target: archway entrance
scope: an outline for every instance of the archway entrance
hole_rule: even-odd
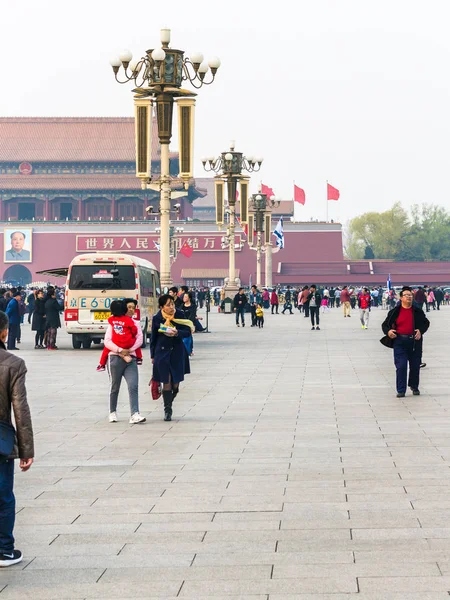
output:
[[[18,265],[13,265],[6,269],[3,275],[3,280],[7,283],[14,285],[22,285],[22,286],[30,284],[32,281],[32,276],[30,270],[21,264],[16,264]]]

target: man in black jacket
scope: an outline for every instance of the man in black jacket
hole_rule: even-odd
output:
[[[390,311],[382,325],[383,333],[393,340],[394,362],[396,369],[396,376],[397,398],[404,398],[408,384],[414,395],[420,395],[419,386],[419,379],[422,354],[422,336],[428,329],[430,324],[422,309],[413,304],[413,290],[408,286],[404,286],[400,294],[401,303]],[[409,376],[407,381],[408,362],[409,364]]]
[[[437,310],[440,310],[440,306],[444,299],[444,294],[441,288],[437,288],[434,290],[434,294],[437,306]]]
[[[245,308],[248,302],[246,294],[244,292],[244,288],[240,288],[238,294],[235,295],[233,303],[234,309],[236,313],[236,324],[239,328],[239,314],[241,318],[242,327],[245,327],[245,320],[244,318]]]
[[[285,300],[284,307],[282,313],[284,315],[286,310],[289,310],[291,315],[293,314],[292,307],[292,299],[293,293],[289,284],[285,293]]]
[[[5,298],[5,295],[6,291],[3,287],[1,290],[0,288],[0,311],[5,312],[8,302],[7,298]]]
[[[311,285],[309,289],[310,290],[307,299],[311,321],[312,325],[311,330],[320,330],[319,323],[319,314],[321,302],[321,294],[317,290],[316,285]]]
[[[169,289],[168,293],[174,300],[176,309],[181,310],[183,305],[183,301],[178,292],[179,292],[178,287],[174,286]]]

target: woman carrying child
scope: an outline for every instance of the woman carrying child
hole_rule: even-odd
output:
[[[139,414],[137,354],[142,344],[143,336],[141,328],[135,324],[131,317],[126,316],[127,310],[126,302],[120,300],[116,300],[111,303],[111,315],[109,319],[104,341],[105,347],[101,360],[108,360],[108,368],[111,382],[110,395],[110,408],[109,421],[113,423],[117,422],[117,406],[122,377],[126,380],[128,388],[130,408],[130,424],[144,423],[146,419]],[[102,370],[101,362],[97,370]]]
[[[135,308],[134,301],[127,299],[123,301],[113,301],[111,304],[111,317],[109,317],[108,322],[112,327],[111,339],[114,344],[128,350],[136,343],[137,330],[141,325],[132,318]],[[96,371],[105,371],[108,357],[110,351],[105,345]],[[138,365],[142,364],[142,352],[140,347],[135,350],[136,361]],[[124,359],[127,363],[132,361],[130,356],[126,356]],[[129,309],[129,300],[132,304],[133,310]]]

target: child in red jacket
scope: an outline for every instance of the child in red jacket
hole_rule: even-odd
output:
[[[126,349],[132,348],[136,341],[137,329],[135,321],[131,317],[126,316],[127,308],[125,303],[120,300],[116,300],[111,303],[111,315],[108,321],[112,328],[112,342],[121,348]],[[102,352],[99,365],[97,367],[96,371],[105,371],[107,360],[110,350],[105,346]],[[139,347],[135,352],[137,364],[142,364],[142,352]],[[127,362],[131,362],[132,356],[126,356],[122,358]]]

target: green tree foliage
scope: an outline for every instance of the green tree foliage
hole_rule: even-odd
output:
[[[400,244],[400,241],[405,234],[409,226],[407,213],[402,207],[400,203],[396,203],[390,210],[381,213],[373,212],[366,213],[351,220],[349,228],[349,235],[348,254],[350,258],[363,258],[367,247],[371,249],[375,258],[394,258]]]
[[[392,259],[402,261],[450,261],[450,214],[442,207],[426,204],[413,206],[410,217],[402,207],[400,203],[396,203],[390,210],[381,213],[369,212],[350,220],[348,235],[347,253],[350,259],[359,259],[363,258]]]

